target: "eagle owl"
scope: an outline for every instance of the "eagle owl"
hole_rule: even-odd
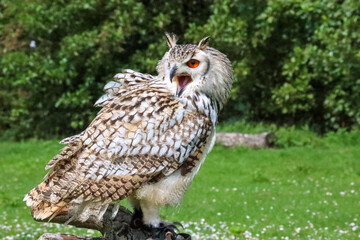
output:
[[[141,213],[142,223],[153,228],[159,227],[162,222],[158,211],[161,206],[179,204],[186,190],[214,144],[217,116],[229,96],[232,84],[232,67],[227,57],[217,50],[208,46],[208,38],[202,39],[198,45],[186,44],[177,44],[175,35],[166,34],[169,49],[157,65],[158,77],[127,70],[114,76],[114,80],[104,86],[105,94],[94,105],[102,107],[96,117],[84,131],[77,135],[65,139],[60,142],[67,145],[46,165],[46,170],[50,169],[43,182],[29,192],[24,199],[31,208],[34,219],[51,219],[65,209],[77,220],[86,221],[91,213],[95,212],[101,219],[109,204],[127,198],[137,213]]]

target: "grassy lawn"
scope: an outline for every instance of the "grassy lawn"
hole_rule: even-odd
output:
[[[208,157],[184,198],[182,205],[161,210],[163,217],[171,221],[180,221],[184,223],[187,232],[192,233],[194,239],[232,239],[257,238],[261,239],[276,238],[306,239],[311,238],[320,239],[353,239],[360,238],[360,132],[334,134],[308,145],[275,149],[253,150],[241,147],[230,149],[216,146]],[[88,230],[79,230],[72,227],[50,224],[38,223],[32,220],[28,209],[22,200],[25,193],[41,181],[45,174],[44,167],[48,160],[62,148],[56,141],[27,141],[25,142],[0,142],[0,239],[34,239],[44,232],[76,233],[90,236],[99,234]]]

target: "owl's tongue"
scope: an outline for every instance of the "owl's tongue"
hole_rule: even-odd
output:
[[[192,82],[192,79],[190,75],[179,75],[177,76],[178,84],[178,91],[181,91],[184,87],[185,89],[185,86]]]

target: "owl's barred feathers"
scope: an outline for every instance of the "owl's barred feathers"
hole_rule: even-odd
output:
[[[206,87],[196,91],[191,95],[185,91],[182,97],[177,96],[170,89],[163,72],[164,66],[158,66],[159,76],[155,77],[130,70],[126,70],[122,73],[115,75],[114,80],[105,85],[104,90],[107,93],[94,104],[102,107],[96,117],[84,131],[77,135],[66,138],[60,142],[68,145],[46,165],[46,169],[50,169],[49,173],[45,176],[45,180],[26,195],[24,200],[31,207],[34,218],[39,219],[53,218],[63,210],[69,210],[73,217],[85,222],[91,212],[97,212],[100,220],[109,204],[130,197],[132,204],[141,206],[144,212],[144,222],[157,225],[159,220],[151,220],[146,207],[178,203],[186,189],[213,145],[217,113],[228,96],[209,97],[211,93]],[[225,56],[216,50],[208,48],[217,54],[211,56],[214,61],[220,56],[226,67],[213,74],[214,82],[206,80],[210,85],[219,82],[221,74],[230,79],[225,85],[226,95],[230,91],[232,72],[230,63]],[[176,45],[176,39],[168,43],[171,48],[164,56],[173,56],[185,59],[189,52],[199,51],[196,45],[192,45],[184,52],[176,48],[184,45]],[[159,61],[166,65],[170,58]],[[218,94],[222,94],[221,90],[214,89]]]

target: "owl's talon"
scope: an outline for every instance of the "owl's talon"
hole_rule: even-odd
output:
[[[153,228],[153,234],[152,239],[157,240],[191,240],[191,236],[189,234],[183,233],[177,233],[179,230],[176,225],[180,226],[182,227],[181,223],[177,222],[172,222],[174,223],[161,223],[159,227],[155,228]]]
[[[186,233],[179,233],[176,239],[177,240],[191,240],[191,235],[190,235]]]

